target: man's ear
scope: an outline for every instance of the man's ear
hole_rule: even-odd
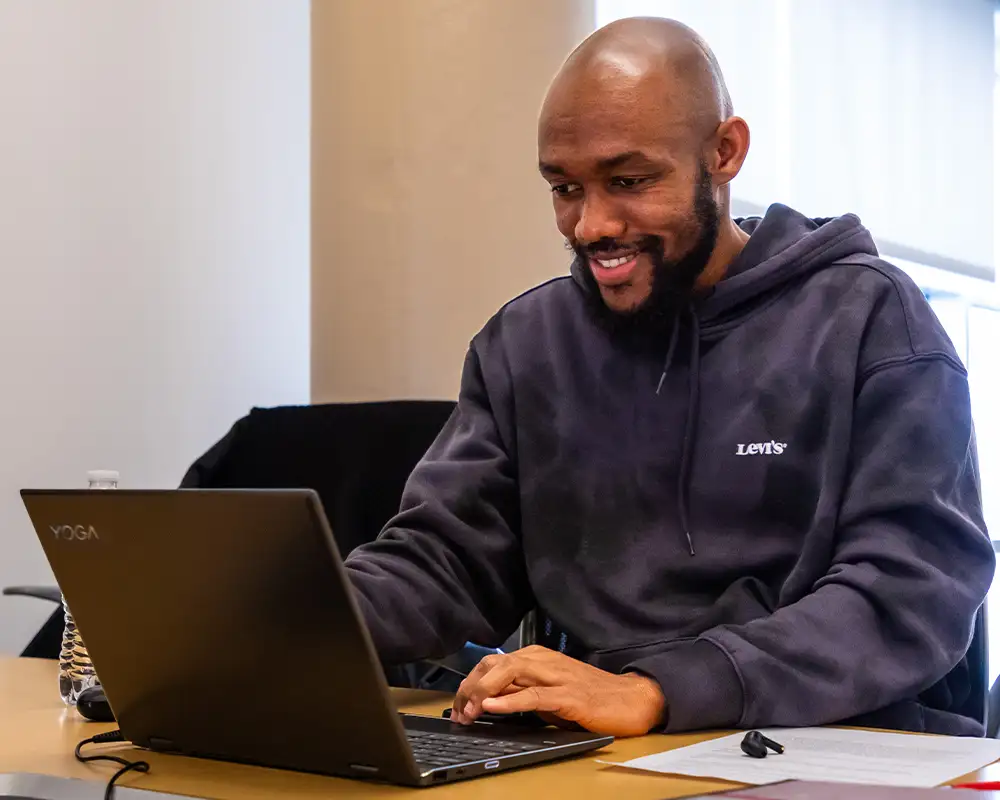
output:
[[[750,134],[748,125],[741,117],[733,116],[720,123],[709,144],[708,163],[716,185],[727,185],[740,171],[747,155],[750,143]]]

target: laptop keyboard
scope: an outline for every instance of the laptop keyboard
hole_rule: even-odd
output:
[[[542,749],[540,744],[528,744],[505,740],[411,730],[405,730],[416,761],[421,765],[432,767],[440,767],[499,758]]]

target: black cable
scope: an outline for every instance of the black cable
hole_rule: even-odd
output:
[[[108,761],[121,765],[120,769],[113,775],[106,786],[104,800],[112,800],[114,787],[119,778],[130,771],[146,773],[150,770],[150,764],[144,760],[130,761],[120,757],[111,755],[94,755],[86,756],[82,754],[82,748],[89,744],[101,744],[123,742],[124,738],[120,730],[115,730],[82,740],[76,746],[74,753],[75,757],[82,763],[98,761]]]

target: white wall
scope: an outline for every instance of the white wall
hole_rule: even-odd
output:
[[[126,487],[174,487],[188,464],[252,405],[309,401],[309,2],[300,0],[0,0],[0,585],[52,580],[16,493],[21,487],[82,486],[88,468],[118,468]],[[0,653],[18,651],[52,608],[37,601],[0,597]]]

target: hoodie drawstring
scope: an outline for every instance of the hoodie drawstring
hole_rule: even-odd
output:
[[[678,475],[678,501],[680,518],[691,556],[695,555],[689,521],[689,490],[691,461],[698,419],[700,378],[700,324],[694,309],[690,307],[691,329],[691,346],[689,384],[689,396],[683,440],[681,460]]]
[[[676,315],[674,321],[664,365],[663,370],[657,385],[655,394],[659,395],[668,372],[671,367],[674,356],[679,335],[679,329],[680,315]]]
[[[688,306],[688,312],[691,323],[691,343],[688,405],[686,411],[680,464],[678,472],[677,495],[680,522],[689,548],[690,556],[695,555],[689,521],[689,488],[691,461],[697,424],[700,382],[700,323],[693,306]],[[675,319],[662,374],[657,385],[656,394],[659,395],[673,360],[679,335],[680,313]]]

